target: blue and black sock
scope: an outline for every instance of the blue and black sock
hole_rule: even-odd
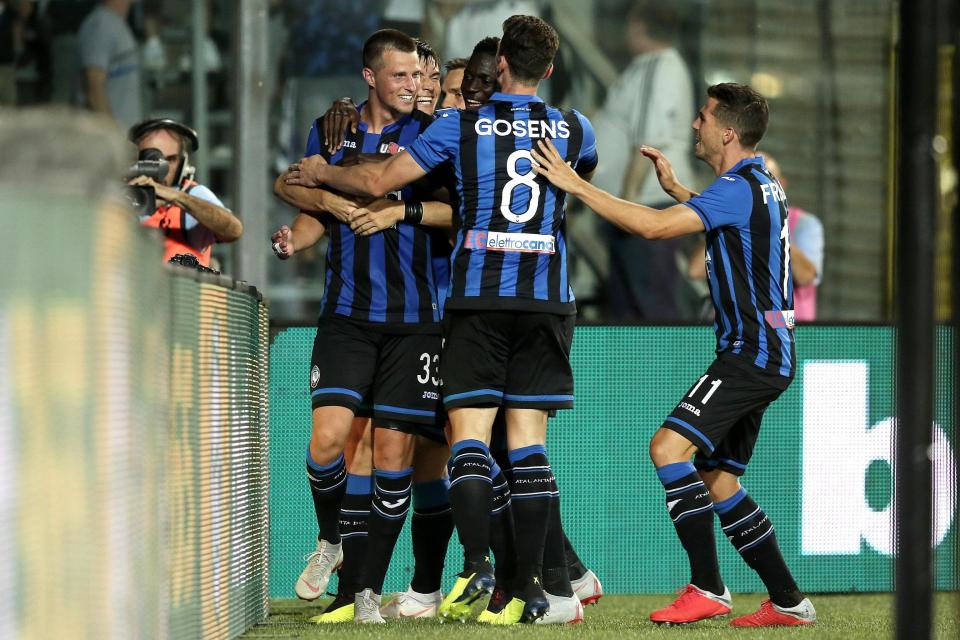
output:
[[[368,521],[372,497],[372,475],[347,474],[346,489],[341,505],[339,523],[344,557],[344,561],[339,574],[338,593],[352,596],[361,590],[360,575],[367,549]]]
[[[374,473],[374,488],[368,527],[368,536],[363,588],[370,588],[377,594],[382,593],[383,584],[397,539],[401,531],[410,506],[412,482],[412,467],[397,471],[388,471],[377,469]]]
[[[682,545],[687,553],[691,570],[691,584],[701,589],[718,595],[723,593],[724,587],[720,575],[713,529],[713,505],[707,488],[691,462],[672,463],[657,468],[657,474],[665,489],[668,513],[673,522]]]
[[[527,584],[533,581],[542,582],[542,574],[546,537],[554,504],[558,495],[554,489],[553,476],[543,445],[532,445],[509,451],[512,469],[512,508],[516,531],[517,565],[517,585]]]
[[[718,515],[724,533],[744,560],[759,576],[764,583],[774,604],[787,608],[797,606],[803,598],[781,554],[771,521],[763,511],[750,497],[742,487],[738,492],[731,497],[718,503],[714,507]]]
[[[451,508],[459,539],[464,549],[464,570],[460,576],[466,577],[480,566],[489,571],[490,515],[492,500],[492,483],[490,477],[491,466],[489,450],[484,442],[470,439],[457,442],[451,448],[451,458],[449,467]]]
[[[415,566],[414,572],[411,582],[411,588],[418,593],[432,593],[441,589],[441,581],[445,558],[454,525],[449,500],[448,479],[442,478],[426,482],[413,484],[413,511],[411,525],[411,534]]]
[[[318,539],[322,539],[334,544],[340,544],[340,536],[338,525],[340,505],[344,494],[346,481],[346,470],[343,455],[338,456],[334,461],[327,465],[320,465],[313,461],[308,447],[306,454],[306,471],[315,509],[319,532]]]

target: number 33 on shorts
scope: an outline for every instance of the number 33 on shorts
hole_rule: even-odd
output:
[[[426,384],[430,382],[436,387],[442,386],[442,380],[439,375],[439,354],[432,354],[425,352],[420,355],[420,362],[422,367],[417,376],[417,381],[421,384]]]

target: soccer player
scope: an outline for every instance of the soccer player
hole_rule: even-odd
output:
[[[498,406],[506,406],[510,463],[514,474],[524,476],[513,488],[513,514],[516,521],[519,595],[524,604],[522,620],[530,623],[543,615],[549,606],[541,585],[545,537],[556,495],[545,449],[547,410],[572,407],[573,381],[569,358],[576,306],[568,281],[563,208],[564,194],[536,178],[529,155],[536,139],[555,138],[565,158],[584,174],[590,174],[598,163],[591,123],[579,113],[551,108],[535,96],[540,81],[550,75],[559,40],[553,28],[534,16],[514,16],[505,21],[496,67],[502,92],[475,112],[446,110],[408,149],[379,165],[335,167],[316,157],[305,158],[288,174],[287,183],[309,186],[328,184],[347,193],[378,196],[416,180],[445,161],[453,164],[457,175],[460,222],[445,310],[446,338],[441,371],[444,382],[444,402],[452,422],[451,505],[465,556],[464,569],[440,608],[441,616],[463,618],[472,614],[472,604],[495,587],[489,558],[490,454],[487,444]]]
[[[666,493],[667,509],[691,564],[691,582],[672,604],[649,615],[652,621],[663,624],[687,623],[730,613],[733,601],[720,576],[713,532],[714,511],[727,538],[764,583],[770,595],[758,611],[732,620],[734,626],[752,627],[809,625],[817,620],[813,605],[799,590],[782,557],[771,521],[738,482],[752,456],[764,411],[789,385],[795,374],[794,324],[786,196],[755,150],[768,125],[767,101],[749,86],[727,83],[709,87],[707,100],[693,122],[696,156],[709,165],[718,178],[700,195],[679,184],[668,160],[657,149],[643,148],[643,153],[653,161],[661,187],[680,204],[660,211],[621,200],[583,181],[565,163],[565,157],[549,142],[539,144],[534,170],[617,226],[652,240],[706,231],[708,279],[716,314],[717,358],[687,392],[650,441],[650,454]]]
[[[313,406],[313,429],[307,453],[307,469],[320,531],[317,548],[300,578],[315,592],[322,592],[342,556],[338,519],[347,482],[343,450],[353,419],[365,401],[371,402],[374,427],[374,475],[366,551],[362,569],[349,587],[356,590],[353,619],[359,622],[384,622],[379,612],[382,584],[392,551],[409,507],[413,437],[418,425],[435,426],[440,385],[436,369],[440,348],[438,291],[433,276],[432,237],[424,225],[450,227],[450,206],[440,202],[416,200],[411,189],[400,191],[401,200],[375,200],[342,212],[311,204],[318,198],[315,190],[290,185],[281,175],[275,186],[279,196],[298,207],[330,211],[321,221],[329,234],[327,281],[314,349],[310,383]],[[414,110],[420,77],[415,41],[396,30],[380,30],[367,39],[363,52],[363,75],[370,88],[367,102],[361,106],[361,124],[334,155],[322,154],[333,163],[364,154],[396,154],[413,140],[433,120]],[[361,215],[381,226],[389,216],[392,223],[369,235],[357,236],[347,222]],[[320,122],[310,132],[306,155],[321,154],[319,139]],[[346,367],[327,363],[350,363]]]

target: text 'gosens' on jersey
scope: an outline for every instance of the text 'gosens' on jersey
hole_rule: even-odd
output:
[[[445,307],[451,309],[494,309],[574,314],[576,310],[573,292],[569,284],[564,213],[565,193],[532,171],[531,150],[538,139],[550,138],[560,153],[580,174],[594,170],[598,160],[592,124],[581,114],[549,106],[536,96],[495,93],[487,104],[473,111],[439,110],[437,120],[407,149],[416,162],[428,172],[444,162],[453,164],[457,185],[460,225],[452,259],[451,282]]]

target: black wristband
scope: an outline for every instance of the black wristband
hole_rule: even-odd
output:
[[[423,206],[421,202],[415,201],[404,201],[404,216],[403,221],[410,224],[420,224],[423,217]]]

